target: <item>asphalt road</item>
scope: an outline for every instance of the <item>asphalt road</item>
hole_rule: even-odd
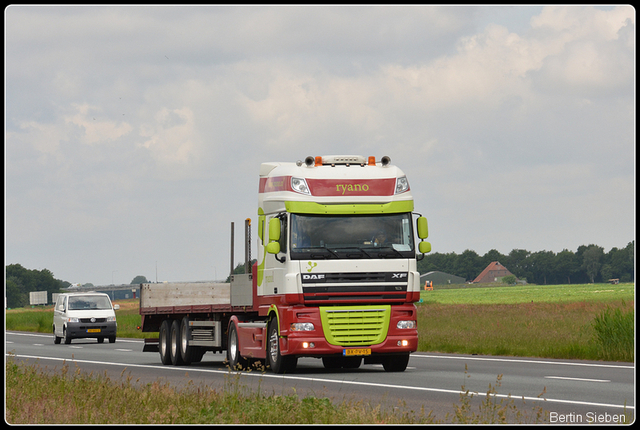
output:
[[[118,338],[115,344],[98,344],[94,339],[78,339],[67,345],[54,345],[52,335],[20,332],[6,332],[5,354],[15,357],[16,362],[34,362],[53,371],[62,367],[65,362],[86,371],[117,378],[127,375],[141,383],[160,381],[181,387],[190,382],[220,388],[261,390],[266,394],[330,397],[335,403],[345,400],[362,401],[388,408],[400,406],[407,411],[431,413],[440,420],[453,413],[453,404],[460,404],[461,386],[475,394],[474,403],[483,400],[490,385],[496,388],[498,401],[511,398],[518,409],[525,412],[540,406],[548,413],[547,418],[551,423],[609,423],[635,417],[635,369],[632,363],[605,362],[425,353],[413,353],[406,372],[395,373],[385,372],[381,365],[363,365],[359,369],[326,371],[320,359],[300,359],[295,374],[279,376],[269,372],[230,372],[225,365],[223,355],[206,353],[201,363],[183,367],[163,366],[157,353],[142,353],[142,340]],[[498,375],[502,375],[500,385],[496,383]]]

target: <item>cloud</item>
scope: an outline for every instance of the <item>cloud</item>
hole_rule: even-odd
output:
[[[212,260],[222,273],[227,264],[228,222],[255,214],[258,167],[262,161],[295,161],[309,155],[342,154],[387,155],[408,174],[417,208],[431,219],[434,251],[495,248],[507,253],[514,247],[557,250],[589,242],[607,246],[624,246],[633,233],[634,136],[635,16],[633,7],[550,7],[538,8],[389,6],[353,7],[312,6],[274,7],[11,7],[6,16],[6,159],[7,255],[14,261],[45,267],[54,253],[64,274],[73,271],[64,263],[82,257],[88,272],[105,264],[110,283],[113,257],[171,261],[173,279],[207,279]],[[620,227],[615,231],[592,228],[610,220]],[[154,250],[138,255],[141,242]],[[202,257],[176,249],[198,249]],[[484,234],[498,224],[501,234]]]

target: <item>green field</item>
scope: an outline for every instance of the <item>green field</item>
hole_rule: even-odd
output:
[[[425,303],[454,304],[467,304],[471,305],[488,304],[552,303],[581,302],[599,302],[621,300],[634,301],[634,283],[613,285],[609,284],[545,285],[490,286],[483,286],[465,285],[458,288],[442,288],[435,287],[433,291],[422,291],[421,297]]]

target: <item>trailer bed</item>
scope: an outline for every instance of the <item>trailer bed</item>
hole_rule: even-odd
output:
[[[145,315],[169,313],[197,313],[231,310],[230,283],[201,282],[197,283],[189,283],[147,283],[141,284],[140,297],[140,314]]]

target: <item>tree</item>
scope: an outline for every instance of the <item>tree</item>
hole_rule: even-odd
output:
[[[591,281],[591,283],[594,283],[596,278],[600,272],[602,266],[602,262],[604,255],[604,249],[596,245],[591,245],[582,253],[583,262],[582,267]]]
[[[134,277],[130,284],[134,285],[136,284],[147,283],[149,282],[146,277],[142,275],[137,275],[139,276]]]
[[[52,293],[59,292],[61,287],[62,283],[54,278],[52,272],[47,269],[39,270],[30,270],[23,267],[19,264],[6,265],[6,291],[7,307],[21,307],[29,304],[29,292],[38,291],[47,291],[49,298]]]

